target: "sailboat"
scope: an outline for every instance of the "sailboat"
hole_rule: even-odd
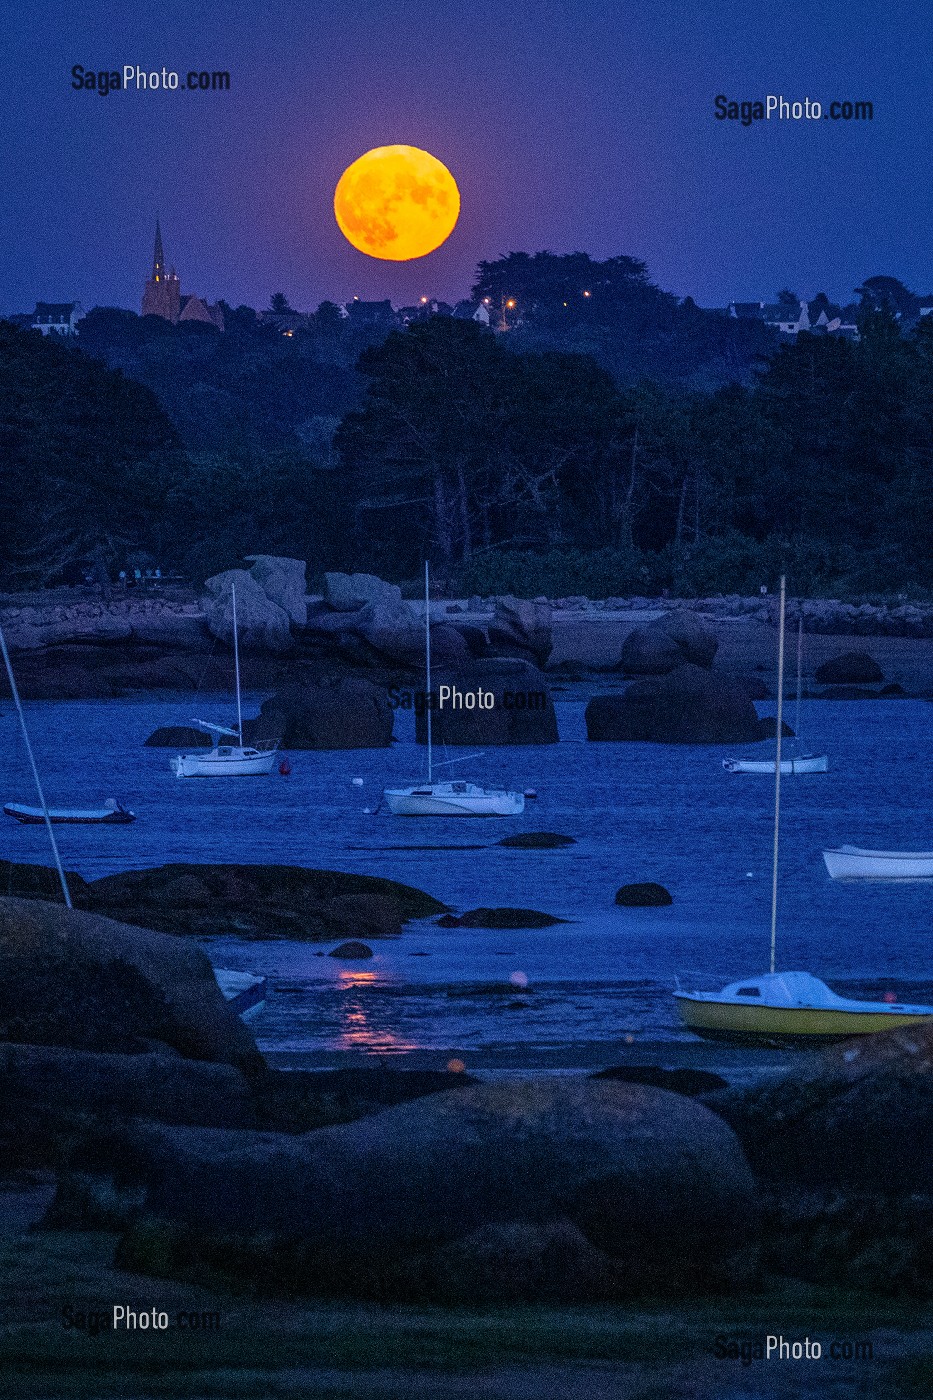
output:
[[[826,773],[828,769],[828,757],[824,754],[803,754],[795,753],[791,758],[781,759],[781,770],[784,775],[811,773]],[[735,773],[774,774],[777,759],[740,759],[723,759],[724,770]],[[798,622],[797,647],[797,685],[795,731],[795,745],[799,746],[801,699],[803,619],[801,615]]]
[[[261,748],[243,745],[240,672],[235,585],[231,583],[232,617],[234,651],[237,721],[236,729],[200,720],[193,721],[198,726],[213,735],[211,750],[173,756],[169,763],[177,778],[194,777],[227,776],[234,777],[269,774],[274,766],[276,751],[276,743]],[[235,744],[221,743],[221,735],[237,740]]]
[[[775,776],[771,918],[770,969],[767,974],[742,978],[717,991],[685,989],[678,985],[674,996],[684,1025],[700,1037],[764,1045],[814,1045],[932,1020],[933,1006],[857,1000],[840,996],[818,978],[804,971],[776,972],[776,940],[781,777],[784,770],[781,759],[783,691],[785,578],[781,579],[778,655],[777,751],[772,770]]]
[[[384,790],[384,800],[392,814],[406,816],[514,816],[524,812],[525,793],[483,787],[474,783],[463,781],[436,782],[433,778],[433,767],[438,766],[433,763],[432,732],[429,565],[425,562],[425,636],[426,678],[427,776],[424,782],[405,787]]]

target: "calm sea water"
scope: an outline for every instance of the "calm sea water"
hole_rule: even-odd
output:
[[[116,796],[139,813],[132,827],[57,828],[64,862],[87,877],[171,861],[280,862],[382,875],[416,885],[456,908],[513,904],[543,910],[569,921],[551,929],[513,932],[439,929],[430,921],[409,925],[401,939],[375,942],[372,961],[346,965],[328,957],[321,945],[212,940],[208,949],[215,963],[269,974],[274,990],[256,1028],[261,1047],[281,1064],[336,1065],[376,1055],[437,1067],[456,1055],[470,1068],[504,1073],[530,1069],[569,1070],[633,1060],[712,1065],[735,1077],[784,1063],[786,1055],[703,1046],[680,1028],[671,996],[675,976],[693,971],[721,982],[767,969],[773,785],[769,778],[727,774],[720,760],[748,749],[586,744],[580,694],[559,702],[560,745],[491,751],[450,771],[484,782],[538,789],[522,818],[494,820],[408,819],[369,814],[385,785],[422,776],[424,751],[415,745],[410,716],[397,715],[397,741],[390,750],[293,754],[290,777],[178,781],[168,769],[169,751],[143,748],[144,738],[158,725],[189,722],[195,713],[223,720],[230,707],[228,698],[30,704],[30,729],[49,801],[78,805]],[[813,971],[841,990],[896,991],[909,1000],[933,1000],[933,884],[841,884],[828,879],[820,849],[843,842],[900,849],[933,849],[933,705],[918,701],[804,702],[805,748],[829,752],[831,772],[784,779],[778,965]],[[0,715],[3,799],[34,800],[26,758],[11,706]],[[1,853],[12,860],[50,863],[45,831],[4,822]],[[614,906],[615,889],[632,880],[660,880],[675,898],[667,910],[629,910]],[[508,832],[539,829],[566,832],[577,844],[557,851],[512,851],[495,845]]]

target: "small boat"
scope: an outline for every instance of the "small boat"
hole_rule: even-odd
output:
[[[275,764],[276,748],[262,750],[251,746],[220,744],[218,736],[222,733],[238,738],[236,731],[226,729],[200,721],[195,722],[215,733],[215,741],[211,749],[176,755],[169,762],[176,777],[249,776],[270,774]]]
[[[813,773],[826,773],[828,769],[828,757],[824,754],[796,754],[791,758],[781,760],[781,775],[791,775]],[[776,758],[768,759],[723,759],[723,767],[727,772],[764,775],[774,775]],[[795,747],[799,742],[802,682],[802,653],[803,621],[801,616],[798,625],[797,648],[797,679],[795,733]]]
[[[781,761],[781,775],[808,773],[826,773],[828,769],[828,756],[808,754]],[[758,760],[754,759],[724,759],[723,766],[726,771],[737,773],[775,774],[775,759]]]
[[[437,783],[429,782],[412,787],[384,790],[384,797],[390,811],[395,815],[412,816],[416,815],[497,816],[519,815],[524,811],[525,793],[485,788],[462,780]]]
[[[135,814],[114,799],[108,799],[101,808],[81,809],[47,808],[28,806],[13,802],[5,804],[3,808],[4,813],[24,824],[43,824],[47,816],[49,821],[55,823],[100,824],[128,824],[136,819]]]
[[[770,951],[770,972],[729,983],[720,990],[706,991],[695,986],[685,989],[678,981],[674,995],[681,1020],[686,1028],[701,1037],[767,1046],[782,1045],[817,1045],[933,1019],[933,1006],[852,1000],[839,996],[825,982],[805,971],[776,971],[781,776],[786,769],[781,757],[786,579],[781,576],[778,645],[776,753],[769,770],[774,776],[774,801]]]
[[[739,1042],[778,1045],[826,1044],[856,1035],[862,1035],[933,1020],[933,1006],[856,1000],[839,996],[822,981],[806,972],[792,971],[741,979],[714,993],[677,990],[676,999],[683,1024],[702,1038]]]
[[[177,778],[226,776],[237,777],[269,774],[275,765],[277,744],[259,746],[244,746],[242,739],[241,693],[235,584],[231,585],[232,619],[237,717],[236,729],[195,719],[195,724],[213,735],[213,744],[209,751],[200,750],[175,756],[170,760],[171,769]],[[221,735],[235,739],[235,744],[221,744]]]
[[[268,990],[268,979],[250,973],[219,968],[215,968],[214,973],[216,981],[228,1004],[243,1020],[251,1020],[260,1013],[264,1006]]]
[[[426,677],[427,776],[425,781],[408,786],[384,790],[383,798],[392,815],[415,816],[502,817],[520,815],[524,810],[526,793],[488,788],[465,781],[434,782],[433,773],[433,765],[432,729],[429,566],[426,560],[425,567],[425,643]]]
[[[902,852],[864,849],[845,845],[838,848],[823,850],[823,856],[829,875],[834,879],[917,880],[933,878],[933,852]]]

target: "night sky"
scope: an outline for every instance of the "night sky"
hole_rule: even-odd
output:
[[[0,312],[31,309],[36,299],[138,307],[159,211],[168,261],[176,263],[184,291],[263,307],[279,288],[302,310],[355,295],[407,303],[426,293],[453,299],[468,293],[477,261],[515,250],[588,251],[598,258],[623,253],[643,258],[659,285],[706,305],[773,297],[780,287],[845,299],[864,276],[888,272],[923,294],[933,290],[933,9],[928,0],[813,0],[808,4],[753,0],[537,0],[397,0],[158,3],[135,0],[35,0],[5,11],[0,93],[3,108]],[[445,247],[417,263],[397,264],[370,260],[346,244],[333,221],[331,193],[344,167],[369,147],[398,142],[424,147],[449,165],[462,191],[461,221]],[[228,93],[96,93],[71,90],[74,63],[91,68],[229,69]],[[718,93],[749,100],[781,93],[790,100],[872,100],[874,122],[718,122],[712,103]]]

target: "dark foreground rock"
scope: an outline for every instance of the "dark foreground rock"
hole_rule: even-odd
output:
[[[312,750],[386,747],[392,743],[393,715],[385,689],[361,678],[335,677],[329,682],[294,684],[280,688],[273,697],[263,700],[258,718],[246,720],[243,728],[244,738],[249,743],[274,740],[287,749]]]
[[[728,1088],[727,1081],[713,1072],[684,1067],[672,1069],[651,1065],[626,1065],[606,1068],[593,1074],[591,1078],[599,1080],[607,1079],[617,1081],[647,1085],[692,1097]]]
[[[575,844],[575,838],[557,833],[547,832],[518,833],[504,838],[497,844],[506,848],[525,849],[556,849]]]
[[[229,1007],[218,987],[209,961],[201,949],[173,937],[39,900],[0,898],[0,1041],[100,1052],[139,1052],[165,1046],[189,1058],[227,1063],[255,1073],[263,1064],[250,1031]]]
[[[744,1089],[728,1090],[707,1101],[734,1126],[756,1170],[771,1180],[791,1180],[807,1188],[845,1188],[929,1192],[933,1191],[930,1168],[933,1157],[933,1025],[926,1024],[853,1039],[809,1056],[781,1079]]]
[[[585,714],[588,739],[598,741],[646,741],[663,743],[716,744],[755,742],[762,737],[754,704],[742,682],[685,663],[664,676],[648,678],[631,683],[624,694],[595,696],[588,703]]]
[[[256,1127],[257,1115],[253,1084],[232,1065],[193,1060],[165,1052],[133,1054],[87,1052],[68,1048],[7,1043],[0,1046],[0,1095],[5,1119],[16,1104],[32,1113],[53,1111],[123,1117],[147,1117],[169,1124],[230,1128]]]
[[[815,672],[815,679],[819,684],[836,685],[857,685],[881,683],[885,678],[879,665],[869,654],[862,652],[850,652],[834,657],[820,665]]]
[[[568,921],[536,910],[504,907],[506,908],[479,908],[460,915],[445,914],[437,922],[439,926],[447,928],[462,927],[471,928],[513,929],[550,927]]]
[[[615,896],[615,904],[626,907],[661,907],[673,904],[672,897],[665,887],[655,882],[643,882],[624,885],[619,888]]]
[[[388,879],[290,866],[244,865],[198,865],[178,863],[146,870],[128,871],[89,883],[83,900],[94,910],[170,933],[206,936],[235,932],[243,938],[288,938],[327,941],[340,936],[395,936],[405,920],[442,912],[447,907],[421,891]]]
[[[392,1108],[365,1119],[303,1135],[139,1126],[98,1153],[96,1170],[104,1172],[109,1149],[134,1219],[117,1256],[122,1266],[163,1273],[223,1268],[255,1286],[384,1298],[426,1297],[435,1301],[610,1297],[647,1289],[689,1289],[735,1282],[738,1253],[756,1231],[755,1187],[739,1145],[722,1120],[683,1096],[625,1083],[548,1079],[473,1086]]]

